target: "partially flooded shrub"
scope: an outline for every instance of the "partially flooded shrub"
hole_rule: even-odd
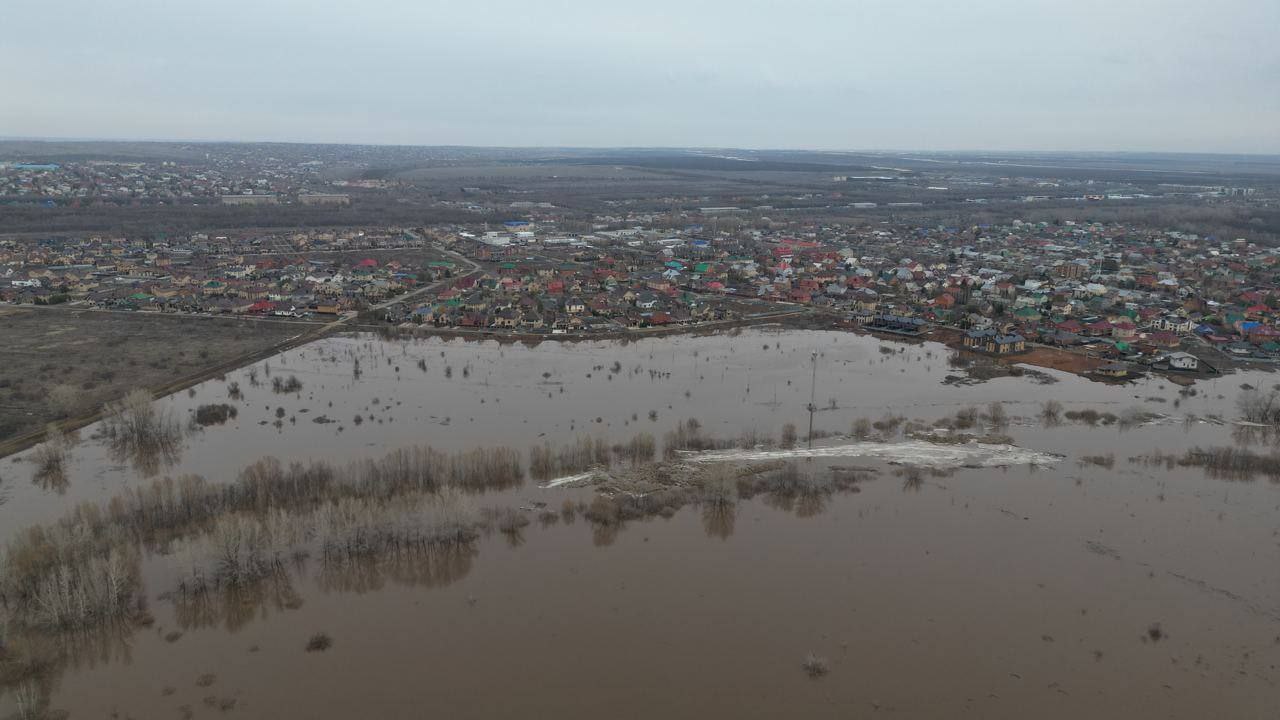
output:
[[[870,420],[866,418],[859,418],[853,422],[851,432],[852,437],[858,440],[865,440],[869,439],[872,433],[872,424]]]
[[[1069,421],[1083,423],[1091,426],[1102,425],[1111,425],[1116,423],[1120,418],[1113,413],[1107,412],[1101,412],[1095,409],[1089,408],[1080,410],[1072,410],[1064,413],[1064,417]]]
[[[530,524],[530,520],[526,514],[512,508],[505,508],[495,513],[494,526],[501,532],[511,534],[517,532]]]
[[[1130,429],[1147,423],[1159,418],[1158,414],[1143,409],[1139,407],[1129,407],[1122,411],[1119,416],[1118,423],[1121,429]]]
[[[703,451],[734,446],[732,442],[719,441],[703,433],[700,422],[692,418],[678,423],[676,428],[664,435],[664,457],[669,460],[675,458],[680,451]]]
[[[1115,457],[1113,453],[1109,453],[1105,455],[1089,455],[1083,456],[1080,460],[1081,464],[1090,465],[1101,467],[1108,469],[1113,469],[1115,462]]]
[[[736,504],[738,499],[738,483],[736,475],[732,467],[725,465],[715,465],[706,470],[701,485],[701,501],[704,505],[713,506],[731,506]]]
[[[137,586],[137,551],[140,546],[150,547],[197,535],[192,555],[207,559],[186,571],[179,585],[190,591],[247,586],[283,572],[288,559],[308,542],[315,542],[327,557],[368,555],[438,543],[464,543],[476,538],[475,522],[458,507],[450,488],[466,491],[509,486],[521,478],[519,458],[507,448],[483,449],[448,454],[421,447],[395,451],[380,459],[355,463],[339,471],[324,463],[284,465],[270,457],[247,466],[235,483],[215,484],[193,475],[128,487],[104,506],[84,503],[54,523],[29,529],[6,548],[0,574],[0,595],[23,623],[47,627],[97,626],[114,617],[128,615]]]
[[[128,458],[146,474],[153,474],[161,463],[169,464],[175,461],[182,441],[182,427],[168,409],[157,407],[148,391],[137,388],[120,400],[104,405],[102,431],[114,456],[123,459]]]
[[[1280,390],[1273,389],[1267,392],[1262,391],[1255,388],[1248,387],[1243,389],[1237,398],[1237,406],[1243,419],[1249,422],[1264,424],[1280,424]]]
[[[1180,465],[1203,468],[1213,477],[1236,480],[1249,480],[1260,474],[1268,476],[1273,482],[1280,482],[1280,453],[1274,450],[1268,453],[1257,453],[1247,449],[1231,447],[1221,447],[1201,448],[1197,447],[1187,451],[1179,461]]]
[[[1167,453],[1156,451],[1148,454],[1135,456],[1129,458],[1129,462],[1134,463],[1139,463],[1148,466],[1163,466],[1168,470],[1173,470],[1178,464],[1180,456],[1174,453]]]
[[[294,375],[290,375],[287,379],[276,376],[272,378],[272,391],[279,394],[294,394],[300,392],[303,386],[302,382]]]
[[[56,558],[57,544],[44,542],[34,533],[26,538],[31,544],[20,546],[19,555],[9,559],[3,587],[5,599],[18,602],[13,617],[19,624],[54,630],[80,629],[134,616],[138,612],[140,582],[137,554],[121,549],[113,549],[101,554],[90,552],[81,557]]]
[[[989,405],[984,417],[993,430],[1007,427],[1010,421],[1003,404],[997,401],[993,401]]]
[[[902,488],[904,492],[918,492],[924,487],[924,472],[922,468],[913,465],[909,465],[895,471],[895,474],[901,476],[903,480]]]
[[[654,457],[657,445],[650,433],[639,433],[625,443],[618,443],[610,447],[604,439],[581,436],[575,441],[556,450],[548,443],[531,447],[529,457],[530,474],[536,479],[543,480],[580,473],[594,467],[610,467],[615,459],[635,465],[651,461]]]
[[[50,423],[46,431],[44,442],[33,451],[31,458],[35,466],[33,481],[41,487],[62,494],[69,485],[67,466],[69,459],[70,440],[57,423]]]
[[[407,487],[428,491],[451,487],[474,492],[513,487],[522,481],[523,471],[519,454],[511,448],[501,447],[480,448],[448,454],[425,446],[414,446],[393,451],[377,460],[368,460],[353,464],[346,472],[355,483],[370,485],[383,485],[391,489]]]
[[[223,403],[200,405],[196,410],[193,417],[194,423],[202,428],[212,425],[221,425],[236,417],[239,412],[235,406]]]
[[[802,517],[816,515],[824,508],[826,500],[836,488],[829,477],[819,477],[802,471],[797,462],[787,462],[763,469],[759,472],[742,477],[737,484],[741,497],[749,498],[762,493],[769,504],[789,512],[794,510]]]
[[[802,667],[805,672],[810,678],[815,679],[825,676],[829,671],[828,663],[826,659],[818,656],[813,653],[809,653],[802,662]]]
[[[556,473],[556,460],[554,451],[549,443],[530,447],[530,459],[529,463],[530,473],[535,479],[543,480],[554,478]]]
[[[886,437],[890,437],[895,436],[900,428],[907,420],[904,416],[898,416],[890,414],[886,414],[883,418],[872,423],[872,427]]]
[[[1065,412],[1065,418],[1073,422],[1082,422],[1089,425],[1097,425],[1102,415],[1096,409],[1091,409],[1073,410]]]
[[[310,637],[305,647],[305,652],[322,652],[331,648],[333,644],[332,638],[326,633],[321,632],[315,634]]]
[[[739,437],[737,444],[739,448],[746,449],[752,449],[762,445],[769,445],[773,442],[770,437],[761,435],[756,429],[752,428],[742,432]]]
[[[780,445],[782,449],[792,449],[795,447],[797,438],[797,431],[794,423],[785,423],[782,428]]]
[[[622,520],[622,513],[620,505],[617,499],[602,495],[596,495],[583,513],[586,518],[593,523],[600,525],[611,526],[619,524]]]
[[[1055,400],[1050,400],[1043,403],[1040,412],[1040,418],[1045,425],[1051,426],[1056,425],[1060,422],[1063,409],[1062,404]]]
[[[614,451],[620,458],[633,464],[638,464],[652,461],[656,453],[656,441],[651,433],[639,433],[624,445],[615,446]]]

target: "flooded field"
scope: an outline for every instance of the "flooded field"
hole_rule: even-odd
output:
[[[0,715],[95,717],[495,717],[523,711],[537,717],[1186,717],[1275,718],[1280,702],[1280,494],[1270,429],[1237,423],[1240,393],[1269,393],[1280,376],[1241,373],[1182,387],[1157,378],[1113,386],[1050,371],[978,381],[942,345],[889,343],[854,334],[763,329],[704,336],[537,346],[347,335],[307,345],[156,403],[156,413],[185,427],[200,407],[227,402],[235,410],[153,452],[127,447],[96,425],[63,442],[54,473],[45,447],[0,463],[0,526],[13,554],[32,525],[52,526],[83,502],[102,509],[79,526],[114,543],[101,577],[115,589],[135,566],[137,590],[110,620],[54,630],[40,617],[72,617],[77,608],[17,607],[8,592]],[[166,476],[176,500],[140,501]],[[263,532],[270,554],[246,558]]]

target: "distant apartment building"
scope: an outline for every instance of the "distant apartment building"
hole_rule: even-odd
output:
[[[330,193],[308,193],[304,194],[299,194],[298,199],[302,204],[309,205],[346,205],[350,204],[350,196],[346,194]]]
[[[222,204],[227,205],[275,205],[279,203],[278,197],[273,194],[255,194],[253,195],[222,195],[220,199]]]
[[[1089,271],[1089,266],[1079,262],[1067,262],[1056,266],[1055,270],[1056,276],[1064,278],[1080,278],[1086,276]]]

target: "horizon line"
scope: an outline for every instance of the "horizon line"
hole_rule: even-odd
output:
[[[1013,149],[970,148],[966,149],[777,147],[720,145],[571,145],[555,144],[539,145],[467,144],[451,143],[437,144],[415,143],[288,140],[94,137],[84,136],[40,136],[0,135],[0,142],[48,142],[180,144],[213,145],[309,145],[345,147],[428,148],[525,150],[740,150],[756,152],[792,152],[866,154],[922,153],[931,154],[1042,154],[1051,155],[1074,154],[1101,155],[1192,155],[1211,156],[1280,157],[1280,152],[1260,152],[1185,150]]]

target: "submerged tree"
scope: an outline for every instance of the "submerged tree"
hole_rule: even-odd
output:
[[[1280,391],[1274,390],[1265,393],[1256,389],[1246,389],[1241,391],[1237,399],[1237,405],[1243,419],[1249,422],[1265,424],[1280,424]]]
[[[45,441],[33,452],[32,459],[36,466],[32,482],[47,490],[53,490],[59,494],[63,494],[68,486],[67,467],[70,441],[56,423],[51,423],[46,430]]]
[[[154,475],[162,464],[167,465],[176,462],[183,435],[182,426],[168,409],[157,407],[148,391],[136,388],[120,400],[105,405],[102,427],[112,455],[121,460],[128,459],[145,475]]]

